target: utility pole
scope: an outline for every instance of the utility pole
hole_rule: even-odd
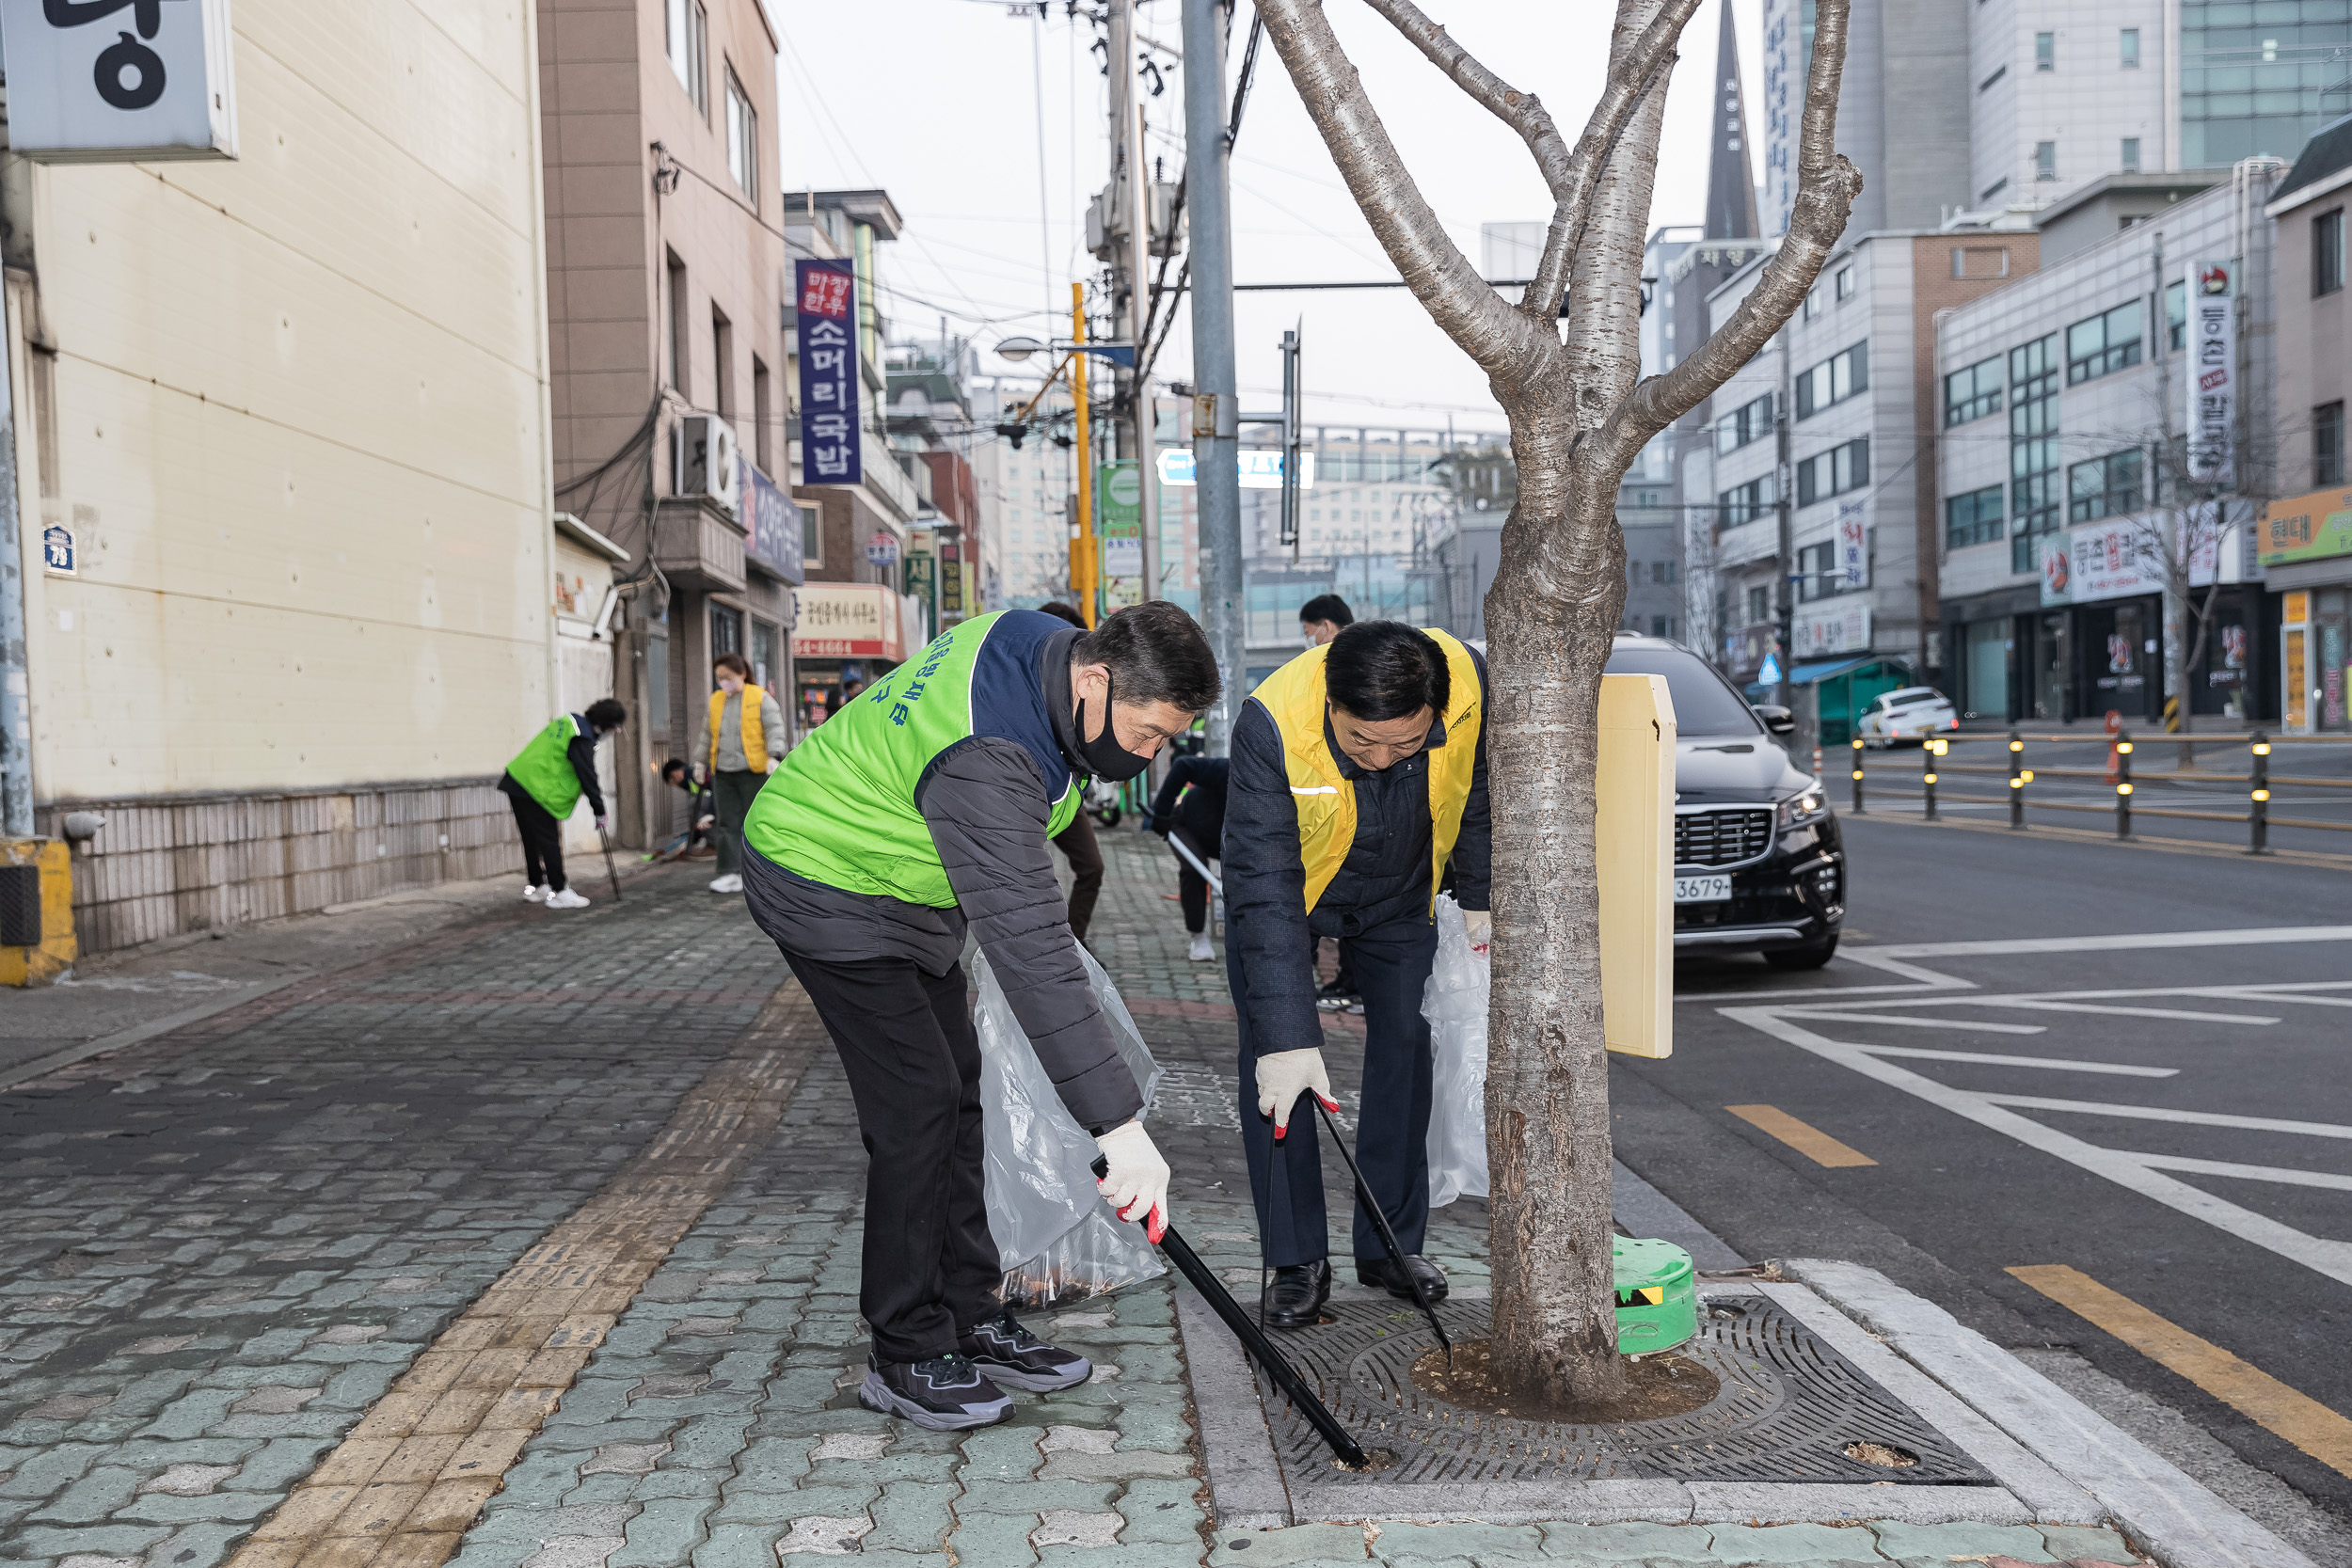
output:
[[[1124,372],[1129,392],[1130,454],[1136,459],[1143,576],[1142,598],[1161,596],[1154,416],[1143,365],[1151,247],[1150,213],[1153,194],[1146,151],[1143,111],[1136,77],[1136,0],[1110,0],[1108,38],[1110,108],[1112,119],[1112,204],[1121,214],[1126,230],[1124,245],[1113,242],[1113,268],[1125,289],[1125,337],[1133,346],[1134,365]]]
[[[1185,191],[1190,221],[1189,244],[1195,399],[1192,425],[1201,562],[1202,615],[1223,682],[1222,696],[1208,716],[1207,750],[1211,756],[1229,755],[1231,736],[1247,695],[1245,594],[1238,466],[1238,404],[1224,87],[1224,31],[1222,0],[1183,0],[1182,27],[1186,138]]]
[[[1071,587],[1089,628],[1097,623],[1100,603],[1099,542],[1096,536],[1092,491],[1094,458],[1089,415],[1087,351],[1088,328],[1083,282],[1072,283],[1073,341],[1081,347],[1072,357],[1072,379],[1075,423],[1074,451],[1077,462],[1077,515],[1072,527],[1069,544]]]
[[[29,694],[22,531],[15,464],[15,420],[9,366],[0,356],[0,837],[29,838],[34,831],[30,748]]]

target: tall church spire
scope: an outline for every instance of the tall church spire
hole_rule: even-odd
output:
[[[1705,222],[1706,239],[1757,238],[1759,230],[1731,0],[1721,0],[1708,184]]]

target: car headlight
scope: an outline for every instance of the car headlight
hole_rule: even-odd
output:
[[[1817,784],[1778,802],[1776,810],[1776,825],[1779,830],[1786,831],[1818,820],[1829,815],[1829,807],[1825,794]]]

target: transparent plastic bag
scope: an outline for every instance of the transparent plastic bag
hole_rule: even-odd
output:
[[[1166,1269],[1136,1226],[1118,1221],[1099,1193],[1091,1166],[1099,1152],[1095,1140],[1071,1117],[1018,1022],[984,955],[975,954],[972,970],[979,999],[975,1020],[982,1061],[986,1206],[993,1237],[998,1245],[1008,1304],[1035,1305],[1098,1294],[1161,1275]],[[1163,1070],[1151,1055],[1122,1002],[1099,964],[1081,948],[1093,990],[1148,1106]]]
[[[1426,1143],[1431,1207],[1443,1207],[1461,1196],[1487,1196],[1488,1170],[1485,1115],[1490,956],[1471,949],[1462,911],[1451,895],[1441,895],[1437,901],[1438,952],[1422,1000],[1422,1011],[1431,1027],[1434,1063],[1432,1110]]]

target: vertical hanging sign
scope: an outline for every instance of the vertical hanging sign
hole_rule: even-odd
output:
[[[862,482],[853,263],[846,260],[803,259],[796,261],[797,332],[801,405],[802,483],[807,484],[855,484]]]
[[[230,0],[0,0],[0,35],[6,49],[10,150],[36,162],[142,162],[237,156]]]
[[[2189,277],[2186,470],[2192,482],[2226,490],[2234,486],[2233,441],[2236,355],[2234,296],[2229,261],[2198,262]]]

